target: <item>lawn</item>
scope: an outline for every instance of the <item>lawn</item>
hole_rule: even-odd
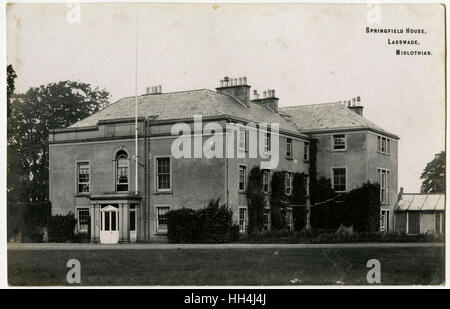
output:
[[[8,276],[9,284],[18,286],[41,285],[69,285],[66,280],[66,275],[69,269],[65,266],[69,259],[78,259],[81,264],[81,285],[123,285],[127,286],[138,285],[334,285],[338,284],[355,285],[366,285],[367,269],[366,264],[369,259],[378,259],[381,264],[381,285],[435,285],[442,284],[444,280],[444,247],[428,247],[426,248],[358,248],[324,249],[320,248],[264,249],[186,249],[116,250],[8,250]]]

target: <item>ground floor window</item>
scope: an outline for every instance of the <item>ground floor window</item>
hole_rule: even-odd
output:
[[[381,210],[380,213],[380,230],[381,232],[385,232],[389,231],[389,217],[390,211],[388,210]]]
[[[89,209],[87,208],[80,208],[76,211],[78,211],[78,231],[82,232],[86,232],[88,231],[89,221]]]
[[[239,209],[239,228],[240,232],[246,232],[247,228],[247,209],[242,207],[240,208]]]
[[[293,230],[294,226],[293,221],[293,213],[292,209],[285,209],[284,211],[285,221],[286,219],[286,224],[288,228],[288,229]]]
[[[164,233],[166,233],[168,228],[167,227],[167,212],[169,211],[170,207],[164,206],[162,207],[157,207],[157,232]]]
[[[408,212],[407,215],[407,234],[419,234],[420,232],[420,213],[418,212]]]
[[[265,208],[264,211],[263,216],[264,214],[264,230],[270,230],[270,208]]]

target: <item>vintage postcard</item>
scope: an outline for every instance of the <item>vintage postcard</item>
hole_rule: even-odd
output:
[[[446,8],[444,4],[290,3],[219,3],[85,2],[37,3],[11,2],[6,4],[7,136],[7,283],[10,287],[25,286],[250,286],[268,287],[343,286],[445,286],[446,68]],[[264,305],[266,294],[254,294],[207,299],[188,293],[183,303],[240,303]]]

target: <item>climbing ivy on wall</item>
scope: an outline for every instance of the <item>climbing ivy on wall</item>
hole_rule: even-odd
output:
[[[257,233],[263,230],[264,224],[264,218],[265,196],[263,192],[262,183],[262,172],[259,166],[254,166],[250,171],[248,182],[247,196],[248,200],[248,216],[249,214],[248,223],[248,233],[252,234]]]
[[[292,195],[290,199],[291,203],[293,205],[293,210],[294,230],[300,230],[304,228],[306,224],[306,201],[305,178],[305,173],[294,173],[293,178],[293,186],[292,184],[293,190]]]
[[[280,171],[276,171],[272,174],[271,185],[270,206],[271,228],[273,230],[281,230],[286,228],[286,224],[285,219],[282,215],[282,209],[284,206],[284,202],[286,202],[285,193],[285,179],[284,172]]]

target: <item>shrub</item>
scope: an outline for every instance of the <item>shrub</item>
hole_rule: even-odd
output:
[[[48,227],[49,241],[52,242],[73,242],[75,239],[74,230],[77,222],[75,218],[74,214],[70,213],[66,215],[59,215],[51,216],[48,223]]]
[[[265,197],[262,186],[262,172],[259,167],[260,166],[256,166],[251,169],[249,176],[247,192],[248,206],[248,213],[249,217],[248,222],[248,233],[257,233],[263,230],[264,226],[264,217]]]
[[[46,227],[51,216],[51,203],[47,201],[45,202],[37,202],[25,204],[20,203],[14,204],[8,204],[7,211],[7,219],[8,239],[12,238],[21,233],[23,242],[43,242],[43,228]]]
[[[233,239],[237,240],[240,237],[236,235],[236,227],[232,223],[232,212],[225,205],[219,206],[219,199],[215,200],[211,200],[206,208],[196,210],[192,209],[184,208],[169,211],[167,215],[168,217],[168,237],[170,242],[179,243],[220,243],[229,242]],[[237,233],[239,234],[239,228],[237,225]]]

